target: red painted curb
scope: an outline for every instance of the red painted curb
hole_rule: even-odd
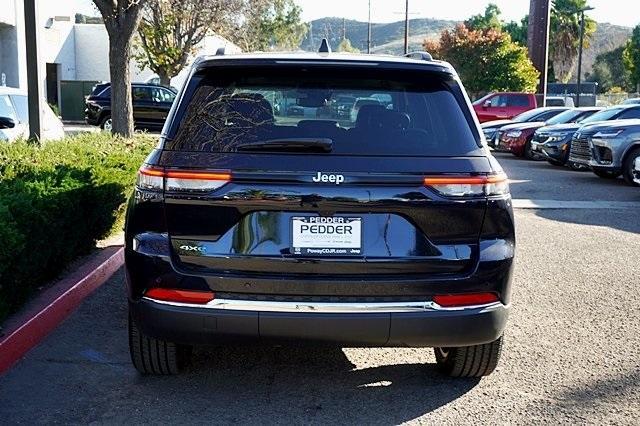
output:
[[[32,303],[32,307],[9,322],[7,334],[0,338],[0,374],[4,373],[31,349],[39,343],[77,308],[83,300],[110,278],[124,263],[124,251],[121,245],[107,248],[84,264],[71,274],[43,293]]]

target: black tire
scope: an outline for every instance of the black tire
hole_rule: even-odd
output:
[[[531,140],[527,140],[525,144],[524,151],[523,155],[525,159],[530,160],[537,160],[538,158],[534,152],[533,151],[531,145]]]
[[[111,130],[111,118],[110,114],[106,114],[101,118],[100,123],[99,125],[101,129],[106,130]],[[108,129],[104,128],[107,127],[107,123],[109,123],[109,127]]]
[[[622,172],[623,178],[627,184],[634,186],[640,186],[639,184],[633,181],[633,173],[634,163],[636,158],[640,157],[640,147],[636,147],[629,152],[624,159],[623,164]]]
[[[614,179],[618,178],[621,174],[620,172],[615,172],[607,170],[603,170],[593,169],[593,173],[599,177],[605,179]]]
[[[134,321],[130,316],[129,321],[129,344],[131,360],[135,368],[143,375],[173,375],[177,374],[185,367],[189,360],[191,355],[191,348],[164,341],[149,337],[143,334],[137,326]]]
[[[503,342],[503,336],[494,341],[489,343],[479,345],[464,347],[438,348],[434,348],[435,355],[437,363],[441,370],[447,375],[453,377],[480,377],[487,376],[494,371],[500,358]]]

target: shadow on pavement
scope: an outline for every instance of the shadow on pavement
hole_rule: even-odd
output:
[[[640,234],[640,216],[637,209],[627,208],[621,209],[566,209],[562,210],[556,209],[549,209],[535,210],[537,216],[547,219],[560,222],[594,226],[605,227],[632,233]]]
[[[161,399],[176,397],[166,384],[171,381],[173,389],[180,389],[180,397],[189,399],[192,408],[201,409],[212,408],[223,422],[255,422],[262,416],[265,420],[285,423],[302,422],[336,423],[395,424],[411,420],[430,412],[462,396],[479,383],[479,379],[455,380],[442,376],[435,364],[409,364],[385,365],[355,370],[353,365],[341,348],[329,346],[293,346],[240,345],[229,347],[216,347],[196,350],[194,362],[184,376],[173,378],[139,377],[144,392]],[[388,354],[391,359],[394,353],[390,350]]]

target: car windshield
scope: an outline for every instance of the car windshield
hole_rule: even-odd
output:
[[[513,121],[518,123],[525,122],[535,121],[536,116],[537,117],[545,111],[542,111],[537,109],[533,109],[533,110],[526,111],[520,114],[513,118]]]
[[[611,109],[606,109],[598,112],[592,115],[581,122],[583,124],[596,122],[601,121],[606,121],[611,119],[620,113],[624,108],[609,108]]]
[[[585,111],[572,109],[573,110],[568,110],[561,113],[557,115],[546,121],[546,125],[552,125],[570,123],[574,122],[578,116],[579,117],[586,112]]]
[[[453,78],[438,74],[429,75],[408,71],[372,71],[370,76],[363,77],[360,69],[346,68],[334,73],[327,72],[326,68],[305,68],[303,73],[296,67],[275,69],[267,66],[251,68],[241,72],[206,71],[191,81],[187,91],[193,93],[190,103],[179,108],[178,117],[167,136],[166,149],[189,151],[229,152],[246,151],[246,145],[261,152],[299,149],[333,155],[347,154],[366,155],[471,155],[479,149],[479,136],[474,136],[471,116],[463,112],[464,102],[460,88]],[[329,140],[332,148],[309,150],[308,141],[317,148],[316,140]],[[355,100],[355,104],[345,106],[344,99]],[[383,98],[390,102],[386,105],[378,100]]]

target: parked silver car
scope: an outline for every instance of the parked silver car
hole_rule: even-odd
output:
[[[10,141],[29,137],[28,109],[27,104],[27,92],[23,90],[6,87],[0,87],[0,141]],[[61,121],[54,113],[48,105],[44,104],[42,110],[42,140],[49,140],[62,139],[65,135],[63,125]]]
[[[597,176],[604,178],[616,178],[622,175],[627,184],[638,185],[634,175],[634,169],[640,154],[640,119],[631,119],[627,120],[617,120],[609,122],[601,122],[583,126],[573,136],[569,161],[590,167]]]

